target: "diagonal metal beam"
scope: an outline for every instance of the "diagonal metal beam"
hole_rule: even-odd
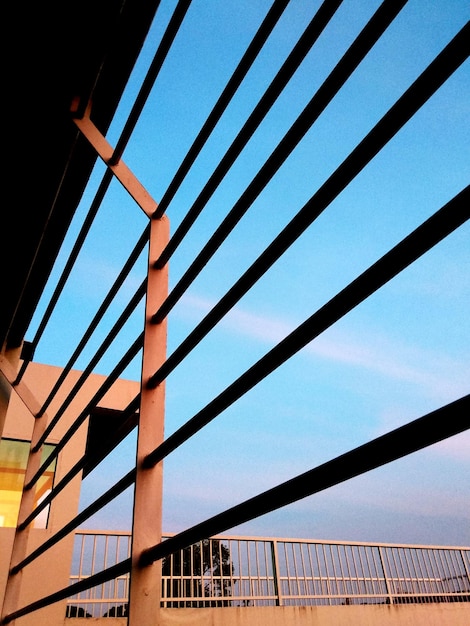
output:
[[[91,105],[88,106],[83,117],[77,117],[79,103],[79,99],[75,99],[71,106],[72,119],[78,128],[113,174],[143,211],[150,218],[156,211],[158,204],[152,197],[142,184],[124,162],[120,159],[117,163],[113,163],[114,149],[90,119]]]
[[[150,548],[143,553],[141,561],[143,566],[193,544],[203,538],[212,536],[307,497],[397,460],[464,431],[470,428],[470,395],[467,395],[426,415],[387,433],[308,471],[220,513]]]

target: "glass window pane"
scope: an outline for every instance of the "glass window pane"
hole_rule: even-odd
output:
[[[30,446],[30,442],[7,439],[1,439],[0,444],[0,527],[16,527],[18,515]],[[52,489],[56,464],[55,458],[38,482],[36,488],[35,507]],[[49,505],[37,517],[33,525],[37,528],[45,528],[47,524]],[[45,444],[42,451],[41,464],[45,461],[50,454],[54,446],[50,444]]]

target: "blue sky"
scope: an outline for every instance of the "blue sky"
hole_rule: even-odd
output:
[[[165,461],[164,531],[177,532],[468,393],[470,372],[470,229],[467,223],[287,362]],[[470,169],[470,68],[468,59],[237,305],[167,380],[166,435],[171,434],[304,320],[468,184]],[[170,354],[459,30],[470,18],[470,6],[466,0],[410,0],[383,36],[281,168],[170,314],[168,348]],[[470,541],[470,431],[233,530],[238,534],[412,543],[468,545]],[[193,0],[123,158],[158,202],[180,163],[269,8],[270,2]],[[170,263],[170,287],[174,285],[378,6],[375,0],[346,0],[210,200]],[[112,184],[80,259],[35,357],[40,361],[63,366],[148,221],[117,182]],[[173,233],[318,7],[312,0],[292,0],[167,211]],[[114,145],[175,3],[164,0],[107,139]],[[83,505],[132,467],[135,453],[131,436],[84,487]],[[142,311],[138,310],[96,370],[106,374],[142,330]],[[50,282],[49,294],[105,169],[98,162]],[[89,522],[88,527],[130,527],[131,495],[127,493]],[[145,277],[145,252],[101,327],[105,331]],[[83,369],[100,340],[95,338],[76,366]],[[126,371],[127,378],[139,379],[139,357]],[[45,298],[31,327],[31,336],[45,304]]]

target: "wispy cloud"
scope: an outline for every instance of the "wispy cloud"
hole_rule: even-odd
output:
[[[400,342],[394,337],[388,337],[370,329],[366,336],[360,338],[344,331],[333,328],[313,341],[305,347],[304,353],[319,358],[368,370],[377,374],[414,385],[431,398],[441,402],[448,402],[468,393],[468,380],[470,380],[470,366],[468,361],[452,358],[445,354]],[[235,306],[221,323],[225,329],[231,332],[271,346],[279,342],[295,329],[295,325],[287,321],[250,312]],[[184,300],[184,315],[198,317],[206,313],[214,306],[215,302],[193,295],[185,295]]]

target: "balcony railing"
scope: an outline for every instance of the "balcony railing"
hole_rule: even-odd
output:
[[[219,536],[198,543],[172,555],[162,561],[162,606],[169,608],[196,607],[345,605],[350,604],[403,604],[470,601],[470,548],[358,543],[251,537]],[[78,582],[118,562],[130,555],[130,534],[82,531],[76,534],[75,555],[71,583]],[[112,617],[126,614],[129,589],[129,576],[125,575],[80,593],[68,600],[67,616]]]

